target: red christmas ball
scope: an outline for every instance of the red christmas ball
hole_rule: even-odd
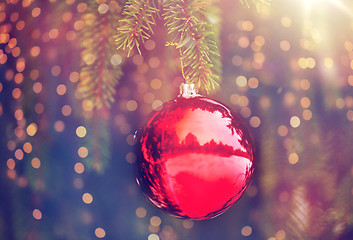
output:
[[[177,217],[194,219],[198,220],[212,218],[222,213],[232,206],[241,196],[249,184],[254,170],[253,163],[253,143],[244,122],[236,115],[232,115],[229,109],[220,103],[205,97],[198,97],[186,98],[180,97],[162,105],[161,109],[152,113],[152,117],[142,129],[137,132],[137,181],[144,193],[154,205],[172,215]]]

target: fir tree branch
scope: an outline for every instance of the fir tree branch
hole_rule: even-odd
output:
[[[249,1],[251,1],[254,6],[256,7],[257,11],[259,11],[260,7],[262,4],[269,5],[270,5],[270,1],[272,0],[241,0],[239,1],[244,5],[245,5],[249,8],[250,8],[250,4]]]
[[[214,63],[219,56],[218,48],[216,41],[210,37],[214,34],[211,30],[212,26],[207,17],[207,2],[198,0],[169,0],[165,2],[164,9],[165,13],[163,14],[168,30],[168,34],[172,36],[172,44],[168,45],[176,45],[176,48],[179,49],[183,76],[188,83],[193,83],[199,88],[204,87],[207,92],[215,88],[218,84],[218,76],[214,73],[216,72]]]
[[[152,25],[156,24],[154,17],[154,14],[158,13],[158,9],[154,6],[154,2],[151,0],[129,0],[125,6],[123,13],[126,17],[120,21],[121,26],[117,27],[118,33],[115,37],[116,44],[118,49],[128,49],[128,57],[132,49],[136,46],[137,50],[141,54],[139,46],[139,41],[144,42],[144,40],[149,39],[151,34],[153,33]]]
[[[116,9],[110,9],[106,14],[101,14],[97,11],[98,5],[94,0],[87,6],[89,6],[86,12],[82,17],[85,21],[85,26],[81,31],[80,35],[81,47],[81,55],[82,59],[81,66],[80,82],[78,85],[78,91],[83,93],[83,98],[91,100],[95,107],[100,108],[103,106],[109,107],[114,100],[115,88],[122,73],[121,68],[121,58],[118,54],[114,56],[115,45],[113,40],[113,25],[121,16]]]
[[[97,110],[91,119],[87,120],[87,128],[91,130],[87,132],[86,142],[90,153],[85,160],[86,165],[88,169],[92,169],[98,173],[104,173],[104,172],[108,165],[108,163],[111,158],[111,151],[110,147],[111,143],[111,136],[109,126],[110,111],[106,108],[102,108]]]

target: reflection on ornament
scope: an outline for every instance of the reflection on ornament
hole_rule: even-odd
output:
[[[198,220],[212,218],[224,212],[239,199],[249,184],[253,173],[253,143],[246,127],[242,120],[236,115],[232,115],[230,111],[222,104],[205,97],[196,96],[189,98],[180,97],[164,104],[160,110],[153,112],[149,121],[136,135],[138,142],[137,146],[138,166],[137,181],[145,195],[149,198],[154,205],[172,215],[177,217],[194,219]]]

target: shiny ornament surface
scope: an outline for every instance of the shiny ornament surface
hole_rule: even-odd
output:
[[[154,205],[172,215],[177,217],[201,220],[214,217],[224,212],[239,199],[249,184],[254,170],[253,157],[253,144],[247,128],[241,119],[236,115],[232,115],[228,108],[220,103],[205,97],[198,97],[186,98],[180,97],[162,105],[161,110],[153,112],[152,116],[145,126],[137,134],[137,181],[145,195],[149,198]]]

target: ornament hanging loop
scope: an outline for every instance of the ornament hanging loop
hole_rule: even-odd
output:
[[[197,94],[195,87],[196,86],[192,83],[181,83],[180,88],[180,93],[179,97],[187,98],[191,98],[199,96],[202,96],[199,94]]]

